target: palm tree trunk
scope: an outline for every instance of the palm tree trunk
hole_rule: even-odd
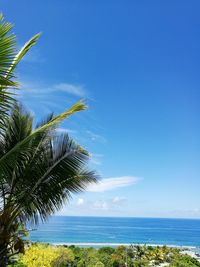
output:
[[[7,265],[7,258],[2,258],[4,259],[0,259],[0,267],[6,267]]]
[[[0,267],[6,267],[7,265],[8,258],[7,255],[7,246],[3,245],[0,245]]]

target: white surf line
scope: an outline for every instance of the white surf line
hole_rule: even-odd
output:
[[[136,245],[143,246],[150,246],[154,247],[159,246],[159,247],[166,246],[173,248],[181,248],[194,249],[199,246],[195,246],[177,245],[159,244],[153,244],[147,243],[143,244],[137,243],[92,243],[88,242],[90,243],[69,242],[53,242],[52,245],[65,245],[69,246],[73,245],[78,246],[111,246],[115,247],[120,246],[138,246]]]

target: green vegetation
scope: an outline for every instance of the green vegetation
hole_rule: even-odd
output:
[[[70,116],[75,113],[84,110],[86,107],[82,101],[78,102],[68,110],[56,116],[50,115],[40,123],[33,127],[33,116],[26,112],[17,102],[12,90],[20,85],[15,80],[15,75],[14,71],[17,65],[25,54],[37,41],[39,34],[30,39],[19,52],[17,52],[16,37],[11,31],[12,25],[4,21],[2,16],[0,16],[0,267],[6,266],[8,260],[11,256],[24,251],[24,246],[23,237],[28,234],[25,226],[28,222],[37,223],[40,218],[43,222],[51,215],[61,208],[63,203],[69,200],[72,194],[84,191],[89,182],[97,182],[97,177],[95,173],[87,169],[86,165],[89,158],[89,153],[71,139],[65,134],[60,135],[56,129],[57,125]],[[58,259],[58,263],[62,261],[63,257]]]
[[[17,263],[14,264],[15,267],[35,267],[39,266],[48,267],[62,267],[66,266],[77,267],[127,267],[125,266],[133,267],[137,267],[158,266],[163,263],[170,267],[190,267],[200,266],[200,262],[190,256],[182,255],[179,249],[175,248],[170,248],[166,246],[161,247],[141,246],[129,246],[131,247],[120,246],[116,248],[104,247],[98,249],[92,248],[82,248],[74,246],[54,246],[42,244],[34,244],[26,250],[25,254],[20,257]]]
[[[179,258],[174,260],[174,262],[169,266],[174,267],[191,267],[200,266],[200,262],[195,259],[190,257],[191,256],[183,256]]]

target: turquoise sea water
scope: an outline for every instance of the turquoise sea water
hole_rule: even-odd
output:
[[[200,246],[200,220],[178,219],[139,218],[117,218],[95,217],[65,217],[62,216],[58,217],[52,217],[47,224],[40,224],[37,228],[37,230],[31,231],[30,238],[33,241],[55,243],[59,243],[88,244],[92,245],[97,244],[132,244],[136,243],[143,244],[162,244],[182,246]]]

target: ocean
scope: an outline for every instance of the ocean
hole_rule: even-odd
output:
[[[32,241],[53,243],[54,244],[74,244],[88,246],[112,245],[113,246],[121,244],[151,244],[179,246],[185,246],[196,247],[200,246],[200,220],[192,219],[170,219],[148,218],[127,218],[93,217],[75,217],[53,216],[46,224],[40,224],[36,229],[32,230],[29,237]]]

